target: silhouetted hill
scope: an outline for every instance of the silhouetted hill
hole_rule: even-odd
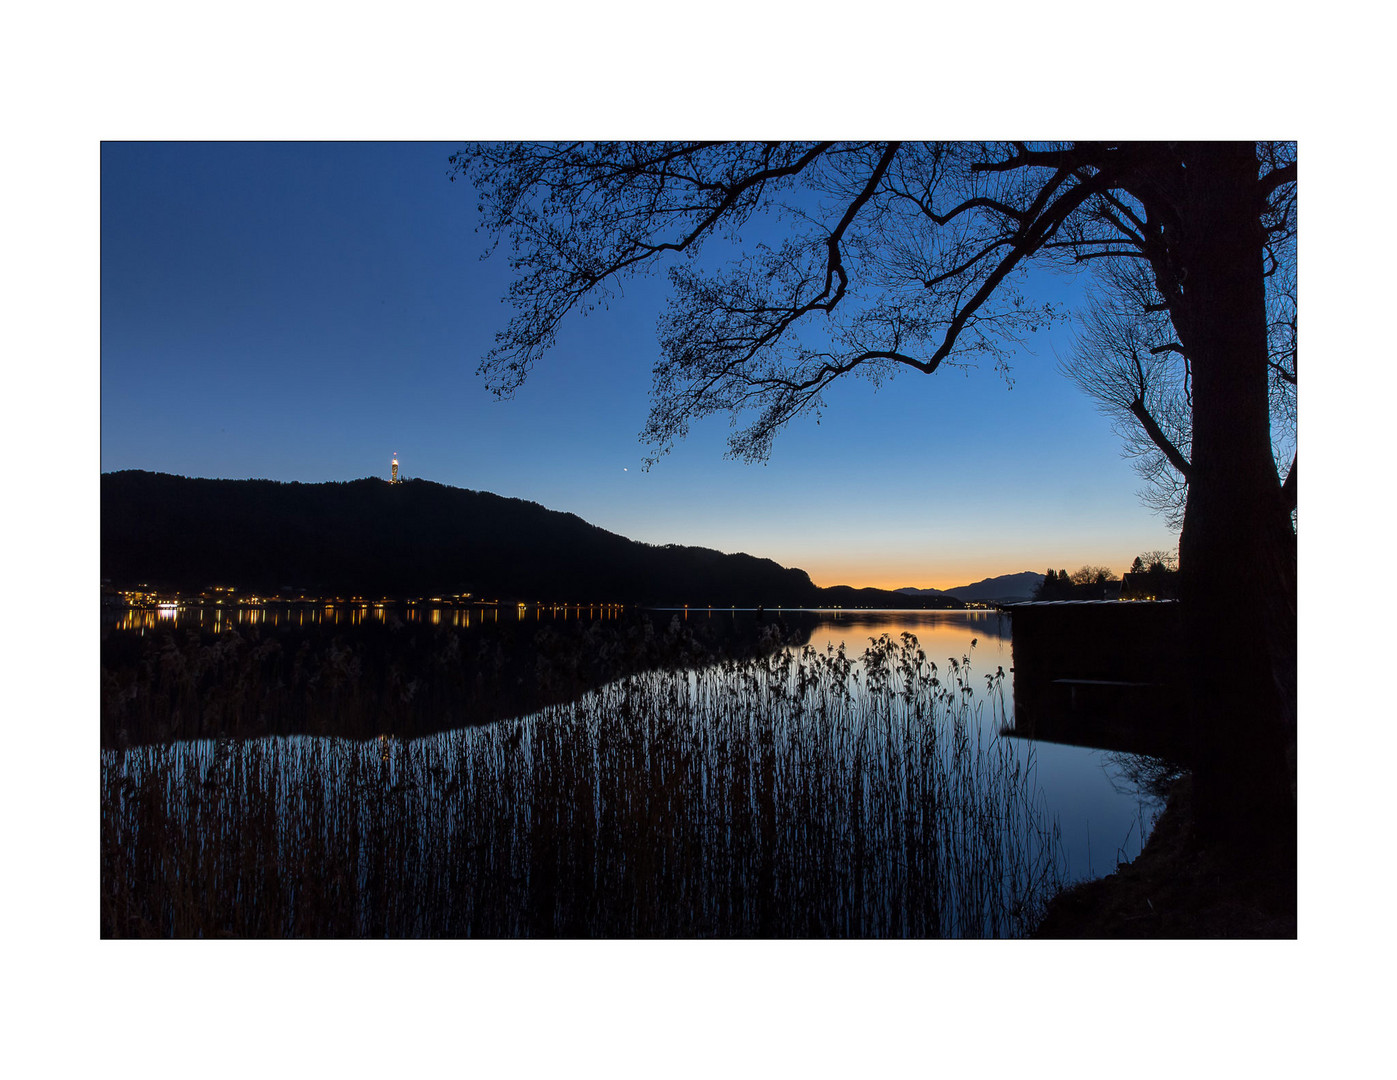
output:
[[[945,590],[927,590],[912,588],[903,588],[896,591],[908,596],[948,596],[963,601],[1006,601],[1030,599],[1045,576],[1041,573],[1029,571],[1014,574],[992,577],[967,585]]]
[[[552,601],[786,607],[860,604],[905,607],[959,605],[877,590],[819,589],[805,572],[745,554],[724,554],[707,548],[639,543],[531,502],[419,480],[393,485],[378,479],[319,484],[197,479],[139,471],[124,471],[102,475],[101,574],[118,584],[148,583],[157,587],[193,592],[217,583],[269,594],[289,587],[317,595],[415,596],[470,592],[480,597]]]

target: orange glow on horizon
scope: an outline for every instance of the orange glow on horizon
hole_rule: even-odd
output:
[[[827,582],[812,578],[818,587],[825,588],[836,586],[846,586],[856,589],[863,589],[867,588],[888,591],[894,591],[904,588],[943,590],[964,586],[990,577],[1001,576],[994,573],[982,573],[968,578],[918,577],[916,579],[878,580],[842,578],[837,579],[831,578]]]
[[[856,589],[869,588],[893,591],[903,588],[943,590],[966,586],[988,579],[1028,572],[1045,573],[1050,566],[1072,572],[1082,565],[1105,566],[1119,574],[1128,568],[1130,559],[1084,550],[1072,555],[1025,557],[1018,566],[997,560],[989,565],[975,560],[931,559],[915,565],[905,560],[890,561],[885,565],[851,565],[846,561],[817,564],[816,560],[783,562],[778,555],[775,561],[804,569],[818,587],[848,586]]]
[[[870,588],[891,591],[904,588],[943,590],[966,586],[989,578],[1010,575],[1038,568],[1030,566],[1012,568],[975,566],[962,569],[958,567],[940,568],[930,571],[911,570],[907,572],[842,568],[837,567],[819,571],[811,568],[804,568],[818,587],[848,586],[857,589]]]

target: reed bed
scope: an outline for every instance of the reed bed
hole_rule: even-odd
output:
[[[1036,788],[1033,765],[979,722],[979,711],[996,700],[1004,674],[972,675],[968,656],[938,669],[910,635],[883,636],[855,662],[843,650],[781,649],[745,659],[635,673],[519,720],[410,740],[387,736],[369,740],[303,735],[204,740],[102,751],[101,931],[105,936],[246,937],[1001,937],[1028,934],[1064,878],[1058,835]]]

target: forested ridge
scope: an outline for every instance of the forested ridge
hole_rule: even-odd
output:
[[[415,479],[394,485],[376,478],[322,483],[200,479],[134,470],[102,474],[101,574],[117,585],[142,584],[194,592],[218,583],[246,591],[305,590],[309,595],[418,596],[469,592],[480,598],[582,603],[605,602],[739,606],[960,606],[954,601],[907,597],[879,590],[817,587],[805,572],[745,554],[726,554],[708,548],[640,543],[532,502]]]

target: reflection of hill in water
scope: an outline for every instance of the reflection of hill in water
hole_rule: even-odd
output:
[[[677,610],[632,611],[613,619],[534,617],[519,620],[511,613],[476,620],[472,626],[452,625],[447,610],[436,625],[428,612],[409,619],[393,609],[355,624],[343,621],[295,621],[285,613],[263,612],[258,622],[216,631],[210,622],[156,621],[143,632],[106,627],[102,639],[101,743],[107,747],[229,735],[318,734],[370,739],[384,733],[409,738],[512,718],[576,698],[614,679],[661,667],[693,667],[786,646],[845,642],[850,658],[858,658],[873,637],[910,631],[929,647],[935,638],[955,634],[957,656],[977,636],[984,647],[1009,638],[1009,621],[992,612]]]
[[[384,734],[408,738],[525,715],[547,705],[568,701],[612,680],[659,667],[690,667],[809,641],[815,620],[798,613],[764,616],[748,611],[684,618],[682,613],[652,612],[610,621],[565,620],[489,622],[467,629],[389,619],[351,627],[329,624],[270,624],[218,632],[174,627],[141,634],[109,630],[102,638],[101,740],[104,748],[197,738],[300,734],[369,738]]]

